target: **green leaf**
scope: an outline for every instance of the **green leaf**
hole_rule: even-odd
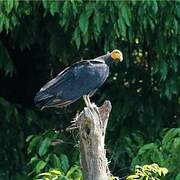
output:
[[[53,17],[55,13],[57,13],[59,8],[58,7],[58,1],[50,1],[50,12]]]
[[[179,33],[178,32],[179,25],[178,24],[178,20],[177,22],[176,18],[174,18],[173,23],[174,27],[172,28],[175,30],[175,34]]]
[[[179,180],[180,178],[180,174],[179,172],[175,178],[175,180]]]
[[[178,61],[175,59],[174,58],[171,62],[171,65],[174,71],[177,72],[178,68]]]
[[[79,49],[80,45],[80,31],[79,27],[76,27],[76,28],[73,35],[73,39],[75,42],[78,49]]]
[[[88,28],[89,20],[88,22],[88,17],[86,13],[87,12],[83,12],[80,16],[79,21],[79,25],[81,32],[85,34],[87,32]]]
[[[42,142],[41,144],[38,152],[40,156],[41,156],[45,155],[47,151],[49,146],[50,146],[51,142],[51,141],[47,136]]]
[[[174,145],[173,143],[174,147],[171,148],[174,149],[178,149],[178,147],[180,151],[180,135],[178,138],[177,136],[174,140]]]
[[[39,161],[36,166],[35,169],[36,173],[38,173],[46,166],[47,162],[43,161]]]
[[[73,0],[70,1],[72,5],[74,17],[78,12],[77,5],[77,2]]]
[[[60,157],[61,166],[62,170],[66,173],[69,168],[69,161],[66,155],[65,154],[61,154]]]
[[[87,44],[89,40],[89,33],[86,33],[82,35],[82,39],[85,45],[87,45]]]
[[[18,0],[14,0],[14,8],[17,12],[17,9],[19,6],[20,1]]]
[[[11,24],[14,26],[16,26],[18,22],[18,20],[16,16],[11,16]]]
[[[3,29],[3,27],[5,19],[4,15],[0,13],[0,33]]]
[[[29,142],[34,136],[35,135],[30,135],[26,138],[26,142]]]
[[[5,9],[8,15],[12,10],[13,8],[13,0],[7,0],[3,2],[5,3]]]
[[[10,75],[11,77],[14,71],[14,65],[12,60],[7,49],[1,42],[0,40],[0,69],[4,70],[5,74],[6,75]]]
[[[32,150],[36,147],[38,142],[40,139],[40,138],[41,137],[37,136],[33,138],[32,138],[29,144],[27,152],[28,152],[28,154],[32,152]]]
[[[60,168],[61,165],[60,158],[55,154],[52,155],[53,164],[55,168]]]
[[[96,36],[98,37],[101,31],[103,23],[103,18],[102,14],[101,14],[98,12],[96,12],[96,17],[95,15],[93,19],[94,21],[94,28],[95,30],[97,35]]]
[[[50,5],[49,6],[49,1],[47,0],[42,0],[43,6],[45,9],[48,9]]]
[[[10,25],[10,21],[8,17],[7,19],[6,17],[4,26],[6,30],[7,33],[9,31]]]
[[[162,172],[163,176],[165,176],[168,172],[167,168],[160,168]]]
[[[50,170],[49,172],[55,175],[61,175],[62,173],[58,170],[52,169],[54,170]]]
[[[158,4],[156,0],[153,0],[152,3],[152,8],[151,9],[154,14],[156,14],[158,11]]]
[[[104,47],[104,52],[108,52],[110,48],[109,47],[109,41],[107,40],[105,40]]]
[[[41,173],[37,176],[51,176],[51,173],[47,172],[43,173]]]
[[[125,22],[127,26],[130,26],[131,24],[130,20],[131,22],[130,18],[131,20],[131,13],[130,9],[127,5],[123,5],[121,8],[121,12],[120,15],[121,13],[123,20],[124,18],[124,22]]]
[[[79,166],[74,165],[76,166],[71,167],[68,171],[66,175],[67,177],[71,177],[71,176],[75,171],[79,170]]]
[[[36,157],[38,156],[35,156],[31,158],[27,165],[31,164],[32,165],[38,161],[40,160]]]
[[[126,37],[126,26],[124,21],[123,18],[119,18],[118,21],[118,25],[120,33],[122,37]]]
[[[147,144],[141,147],[138,153],[140,155],[141,155],[145,153],[149,150],[154,150],[152,149],[157,148],[157,145],[153,143],[149,143],[151,144]]]
[[[127,177],[126,180],[134,180],[132,179],[136,180],[140,178],[140,176],[138,175],[131,175]]]
[[[176,128],[173,128],[168,131],[167,132],[164,137],[162,141],[162,143],[165,148],[169,148],[168,144],[170,143],[168,142],[172,142],[172,141],[178,132],[174,130],[176,130]]]
[[[94,7],[94,3],[92,2],[86,2],[85,10],[87,14],[88,19],[92,14],[93,13],[95,8]]]
[[[167,63],[163,60],[161,61],[160,62],[160,69],[159,70],[161,74],[161,79],[164,80],[165,80],[167,75],[168,71]]]
[[[152,152],[151,156],[151,160],[152,158],[153,162],[157,162],[158,164],[163,165],[164,159],[163,154],[157,149],[156,149]]]

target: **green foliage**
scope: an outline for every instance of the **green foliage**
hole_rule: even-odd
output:
[[[0,143],[1,147],[3,147],[1,150],[1,157],[0,155],[1,161],[0,166],[1,168],[0,173],[0,177],[5,180],[12,176],[11,172],[15,172],[13,174],[13,178],[19,180],[19,178],[27,179],[26,178],[26,173],[27,173],[25,169],[26,163],[26,151],[25,138],[28,134],[28,130],[25,132],[23,128],[27,128],[28,129],[30,121],[28,119],[35,118],[37,118],[36,117],[35,113],[22,107],[9,102],[3,98],[1,96],[0,98],[0,113],[1,131],[0,136],[1,134]]]
[[[8,51],[5,46],[4,47],[1,41],[0,44],[0,70],[2,70],[4,72],[5,76],[9,74],[9,75],[13,76],[12,75],[14,71],[14,65],[10,56],[8,52]]]
[[[140,166],[136,165],[135,170],[135,174],[133,175],[128,176],[126,179],[127,180],[139,180],[137,179],[142,180],[160,180],[158,179],[162,176],[165,176],[167,174],[168,170],[165,168],[160,167],[156,164],[150,164],[152,165],[148,165]]]
[[[67,178],[74,177],[75,175],[80,178],[81,176],[81,172],[79,168],[79,153],[77,150],[73,150],[72,156],[72,160],[70,162],[67,156],[68,155],[62,153],[66,152],[64,143],[65,143],[62,139],[64,134],[57,131],[52,130],[48,130],[43,133],[38,135],[30,135],[26,140],[28,144],[28,153],[31,158],[28,164],[29,165],[29,169],[30,171],[29,176],[34,176],[39,177],[39,172],[43,177],[43,175],[48,176],[47,174],[42,174],[40,173],[48,170],[49,176],[53,175],[52,174],[52,169],[58,169],[60,172],[59,176],[61,177],[67,176]]]
[[[15,179],[29,179],[25,174],[30,173],[30,179],[40,173],[47,172],[51,169],[57,169],[65,173],[79,161],[79,153],[74,146],[75,134],[68,134],[63,131],[77,111],[81,110],[84,105],[80,102],[75,104],[64,110],[44,110],[40,112],[34,108],[33,97],[42,85],[53,77],[61,70],[79,59],[93,58],[113,49],[120,49],[124,56],[124,62],[112,67],[110,76],[106,83],[95,95],[93,100],[99,105],[106,99],[111,99],[113,108],[108,125],[106,143],[108,158],[111,162],[110,167],[112,173],[120,177],[126,176],[129,172],[129,167],[133,158],[133,166],[144,162],[151,163],[155,162],[169,169],[168,178],[179,180],[178,167],[179,136],[175,127],[179,127],[178,113],[180,101],[178,97],[179,91],[179,35],[180,5],[179,1],[117,1],[49,1],[45,0],[35,1],[6,0],[0,2],[0,122],[1,126],[0,139],[1,148],[0,153],[0,178],[4,180]],[[170,129],[161,141],[160,133],[164,128]]]
[[[79,166],[75,165],[76,166],[72,166],[67,172],[67,173],[62,172],[64,171],[58,170],[48,170],[50,171],[43,173],[39,173],[41,174],[37,175],[35,179],[39,179],[40,180],[40,179],[51,180],[55,179],[60,180],[74,180],[74,179],[78,180],[82,180],[82,174],[81,170]]]
[[[134,157],[134,158],[131,165],[133,167],[135,167],[136,164],[142,164],[140,165],[151,163],[153,162],[158,163],[161,165],[159,166],[164,166],[168,168],[169,172],[169,178],[174,178],[175,180],[177,175],[178,177],[178,174],[180,166],[180,159],[179,155],[180,149],[180,128],[172,128],[165,133],[162,139],[162,141],[158,141],[154,143],[151,143],[143,145],[139,150],[136,157]]]

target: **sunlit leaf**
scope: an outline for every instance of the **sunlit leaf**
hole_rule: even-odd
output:
[[[37,176],[51,176],[51,173],[47,172],[43,173],[41,173]]]
[[[61,175],[62,173],[58,170],[50,170],[49,172],[56,175]]]
[[[137,175],[131,175],[127,177],[126,180],[130,180],[137,179],[140,177]]]

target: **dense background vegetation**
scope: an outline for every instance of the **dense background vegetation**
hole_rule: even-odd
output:
[[[125,177],[136,164],[149,164],[153,162],[169,169],[168,179],[180,180],[180,127],[180,122],[178,117],[180,100],[178,96],[180,84],[179,69],[179,49],[180,43],[179,39],[180,1],[96,1],[92,2],[74,1],[30,1],[7,0],[0,2],[0,128],[0,179],[4,180],[17,179],[31,179],[37,174],[55,168],[61,169],[67,176],[76,179],[81,175],[79,166],[78,136],[76,132],[70,133],[65,132],[65,128],[69,125],[70,120],[74,117],[77,111],[82,110],[84,103],[80,101],[65,109],[51,109],[40,111],[33,105],[33,97],[42,85],[53,77],[64,68],[77,60],[96,57],[114,49],[120,49],[124,55],[124,62],[113,67],[108,80],[92,99],[100,106],[106,98],[112,101],[113,108],[107,130],[106,147],[112,173],[120,177]]]

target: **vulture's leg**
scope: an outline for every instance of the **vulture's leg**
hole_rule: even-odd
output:
[[[83,98],[87,107],[89,107],[92,111],[95,110],[98,116],[99,116],[99,119],[101,119],[101,117],[99,112],[96,106],[94,106],[94,103],[93,104],[91,103],[89,95],[84,95]],[[96,108],[95,108],[96,107]]]
[[[87,107],[91,107],[92,105],[90,100],[89,95],[84,95],[83,98]]]

